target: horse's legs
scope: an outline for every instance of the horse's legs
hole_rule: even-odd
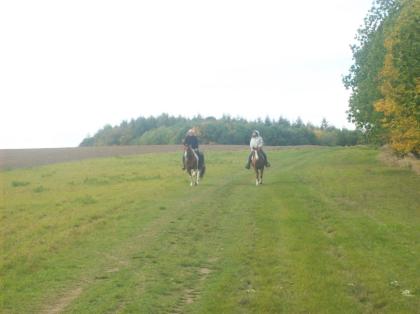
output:
[[[256,177],[256,184],[258,187],[259,183],[259,172],[257,168],[254,168]]]
[[[190,184],[191,186],[196,185],[194,186],[198,185],[199,181],[199,172],[196,170],[191,170],[190,172],[190,176],[191,182]]]
[[[190,186],[193,186],[193,174],[191,170],[192,169],[188,169],[187,171],[190,177]]]
[[[198,184],[197,175],[197,171],[195,168],[193,171],[193,175],[194,185],[197,185]]]
[[[263,169],[259,169],[255,168],[256,178],[256,184],[257,186],[263,183],[263,171],[264,171]]]

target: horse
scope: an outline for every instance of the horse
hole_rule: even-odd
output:
[[[257,186],[263,183],[263,176],[265,164],[265,160],[263,154],[261,154],[260,150],[256,149],[253,149],[252,152],[251,159],[251,163],[256,175],[256,184]]]
[[[191,147],[187,145],[188,146],[184,146],[184,150],[185,166],[187,172],[190,176],[191,183],[190,184],[191,186],[195,186],[199,184],[199,180],[204,176],[205,171],[205,167],[203,161],[203,157],[201,153],[199,157],[196,152],[195,153]]]

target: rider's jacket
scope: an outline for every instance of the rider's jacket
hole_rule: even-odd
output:
[[[183,143],[185,145],[187,145],[194,149],[198,149],[198,140],[196,136],[192,135],[187,135],[184,140]]]
[[[263,142],[263,138],[260,136],[256,136],[258,137],[251,137],[250,144],[251,151],[253,149],[262,148],[264,143]]]

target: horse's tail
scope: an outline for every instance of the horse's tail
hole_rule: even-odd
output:
[[[207,167],[203,166],[200,171],[200,178],[204,178],[203,177],[205,173],[206,168]]]

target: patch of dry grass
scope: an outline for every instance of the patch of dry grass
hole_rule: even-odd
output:
[[[395,154],[390,147],[386,145],[386,146],[382,147],[380,153],[378,157],[380,161],[390,166],[402,168],[409,169],[413,171],[418,175],[420,175],[420,159],[416,158],[413,154],[406,155],[408,156],[401,157]]]

